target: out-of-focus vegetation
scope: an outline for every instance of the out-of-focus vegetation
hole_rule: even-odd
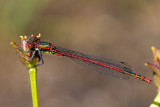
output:
[[[153,74],[154,78],[153,76],[154,80],[153,80],[155,85],[156,85],[158,89],[157,88],[158,93],[154,99],[153,103],[149,106],[151,107],[155,107],[160,106],[160,68],[159,70],[160,66],[160,50],[155,48],[155,47],[152,46],[151,49],[153,53],[154,57],[154,63],[149,62],[145,63],[146,66],[150,68],[154,71],[154,76]]]
[[[42,34],[42,40],[52,42],[56,45],[98,56],[105,57],[127,62],[131,65],[134,70],[134,72],[142,74],[149,77],[152,77],[152,71],[144,66],[144,62],[152,60],[152,54],[149,48],[152,45],[160,48],[160,39],[159,41],[160,33],[160,16],[159,12],[160,8],[160,1],[156,0],[87,0],[19,0],[0,0],[0,58],[0,103],[2,107],[31,107],[32,105],[28,71],[24,72],[24,68],[16,55],[14,50],[10,43],[11,41],[20,42],[19,37],[21,35]],[[142,107],[146,107],[151,104],[156,93],[156,89],[153,85],[149,85],[135,79],[127,80],[120,80],[115,78],[103,76],[93,72],[89,72],[76,64],[72,63],[69,59],[60,57],[43,55],[45,61],[45,65],[39,67],[38,78],[39,105],[43,107],[107,107],[133,107],[137,106]]]

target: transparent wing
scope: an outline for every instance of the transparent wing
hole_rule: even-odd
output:
[[[88,69],[92,69],[90,70],[98,72],[104,75],[108,75],[122,79],[129,79],[129,77],[126,73],[125,75],[125,71],[130,72],[132,71],[129,65],[124,62],[121,62],[109,59],[102,58],[93,56],[78,52],[63,48],[59,47],[56,47],[57,50],[63,52],[65,57],[66,55],[67,57],[67,54],[75,55],[78,57],[78,56],[82,57],[96,61],[97,61],[104,64],[108,65],[112,67],[115,67],[124,71],[124,73],[119,72],[115,70],[110,69],[106,67],[93,63],[82,60],[80,60],[77,58],[75,58],[68,56],[70,58],[75,62],[79,64]],[[68,53],[66,54],[64,53]]]

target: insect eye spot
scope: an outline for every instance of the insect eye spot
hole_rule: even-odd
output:
[[[34,46],[30,43],[28,43],[28,47],[31,48]]]

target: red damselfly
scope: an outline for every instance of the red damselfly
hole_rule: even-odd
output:
[[[44,64],[43,58],[42,57],[41,52],[48,53],[60,56],[64,56],[69,58],[76,62],[77,63],[81,65],[94,71],[96,71],[100,73],[105,75],[109,75],[122,79],[128,79],[130,76],[138,79],[150,84],[151,83],[151,79],[148,78],[138,74],[132,72],[132,71],[131,67],[124,62],[121,62],[109,59],[97,57],[89,55],[82,53],[67,49],[56,46],[51,43],[47,42],[40,42],[40,37],[37,38],[37,36],[31,36],[29,40],[28,41],[28,45],[29,49],[26,53],[31,51],[32,53],[31,59],[27,59],[31,62],[34,56],[38,56],[41,60],[42,64]]]

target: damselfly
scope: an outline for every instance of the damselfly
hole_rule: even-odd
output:
[[[150,84],[151,83],[151,79],[148,78],[138,74],[132,72],[132,71],[131,67],[124,62],[121,62],[109,59],[97,57],[89,55],[82,53],[67,49],[56,46],[51,43],[47,42],[40,42],[40,37],[37,38],[36,36],[31,36],[29,40],[28,39],[28,44],[29,50],[25,53],[32,51],[32,54],[31,59],[27,59],[31,62],[35,55],[38,55],[40,58],[43,65],[44,63],[44,62],[41,55],[41,52],[47,53],[54,54],[58,56],[64,56],[69,58],[83,66],[90,69],[94,71],[96,71],[100,73],[105,75],[109,75],[122,79],[128,79],[130,76],[138,79]]]

